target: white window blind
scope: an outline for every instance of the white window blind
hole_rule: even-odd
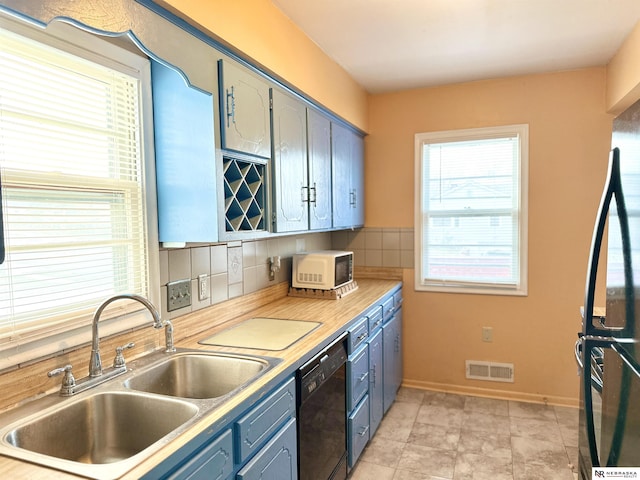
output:
[[[28,336],[32,329],[46,329],[49,333],[74,319],[86,318],[106,296],[121,292],[148,294],[148,268],[142,162],[140,80],[123,66],[119,70],[80,57],[4,30],[0,30],[0,170],[2,182],[6,260],[0,267],[0,335]]]
[[[416,191],[419,198],[416,205],[417,219],[417,285],[427,289],[463,291],[482,291],[522,293],[526,291],[526,184],[526,163],[527,125],[421,134],[416,135],[416,166],[419,180]]]

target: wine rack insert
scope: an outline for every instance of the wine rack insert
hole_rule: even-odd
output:
[[[266,212],[265,178],[266,170],[266,164],[225,157],[223,161],[225,208],[225,227],[227,232],[252,231],[265,230],[266,226],[265,216]]]

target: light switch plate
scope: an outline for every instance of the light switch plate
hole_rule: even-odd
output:
[[[187,279],[167,283],[167,311],[171,311],[186,307],[191,305],[191,279]]]

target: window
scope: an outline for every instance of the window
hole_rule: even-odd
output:
[[[527,261],[527,171],[528,125],[511,126],[416,134],[415,138],[416,172],[416,289],[455,292],[526,295]]]
[[[15,343],[42,338],[79,326],[88,326],[94,310],[107,297],[116,293],[131,292],[158,299],[149,275],[152,252],[149,246],[155,235],[148,227],[145,182],[145,135],[143,127],[143,89],[150,85],[148,60],[123,50],[83,32],[73,32],[77,47],[65,41],[15,25],[11,30],[0,29],[0,151],[6,260],[0,267],[0,344],[5,348]],[[100,55],[88,49],[98,46]]]

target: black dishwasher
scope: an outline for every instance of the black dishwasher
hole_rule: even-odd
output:
[[[297,373],[298,397],[298,460],[300,480],[342,480],[347,478],[346,447],[346,366],[347,352],[345,343],[347,334],[339,338],[299,369]]]

